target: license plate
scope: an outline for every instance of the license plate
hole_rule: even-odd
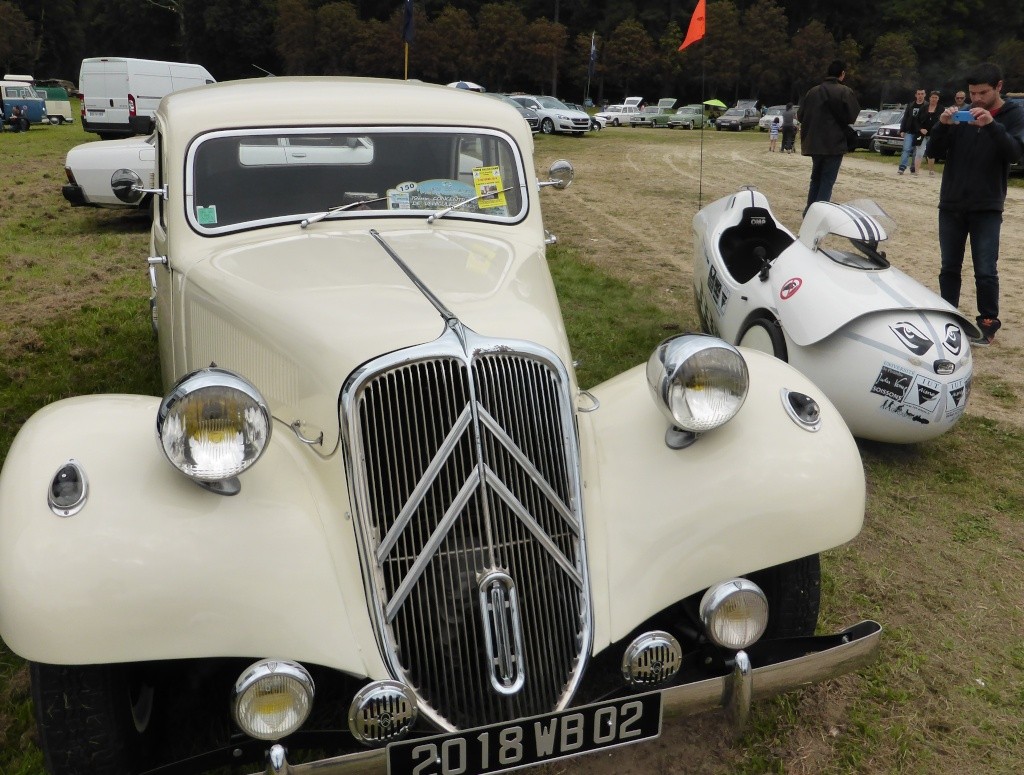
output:
[[[388,771],[391,775],[478,775],[520,768],[602,749],[631,744],[658,737],[661,729],[661,693],[651,693],[591,705],[557,713],[466,730],[449,734],[394,743],[387,747]]]

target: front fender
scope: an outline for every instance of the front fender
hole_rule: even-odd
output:
[[[275,434],[262,460],[241,477],[241,493],[230,498],[203,490],[167,464],[154,437],[158,398],[108,395],[68,399],[48,406],[29,419],[13,443],[0,476],[0,634],[13,651],[27,659],[61,665],[218,656],[284,657],[326,665],[358,675],[386,676],[369,626],[341,464],[317,459],[288,432]],[[89,498],[81,512],[67,518],[58,517],[47,507],[47,490],[54,474],[71,457],[79,462],[88,480]]]
[[[669,449],[664,440],[667,422],[652,400],[641,365],[591,390],[600,408],[581,417],[589,555],[595,612],[595,647],[620,639],[649,616],[717,582],[835,547],[854,538],[862,527],[865,502],[865,479],[857,446],[837,410],[808,379],[784,363],[761,353],[742,349],[750,374],[750,389],[745,404],[734,419],[681,450]],[[814,396],[821,407],[821,429],[815,433],[802,429],[786,414],[781,399],[782,387]]]

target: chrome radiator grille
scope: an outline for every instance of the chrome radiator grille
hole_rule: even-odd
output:
[[[589,603],[579,502],[578,453],[565,373],[555,357],[533,346],[480,340],[468,352],[448,346],[440,355],[437,342],[370,365],[345,394],[349,460],[363,551],[382,644],[397,678],[413,686],[428,716],[446,728],[462,728],[548,712],[569,702],[589,648]]]

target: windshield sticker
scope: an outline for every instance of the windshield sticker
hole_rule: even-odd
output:
[[[404,183],[393,189],[388,189],[388,209],[437,210],[458,205],[465,200],[475,197],[473,188],[465,183],[448,179],[436,179],[413,183]]]
[[[199,224],[205,226],[209,226],[216,225],[218,222],[216,205],[212,206],[197,206],[196,213],[196,217]]]
[[[486,209],[506,206],[506,200],[501,177],[500,167],[496,166],[475,167],[472,172],[476,196],[480,197],[477,204],[480,209]]]

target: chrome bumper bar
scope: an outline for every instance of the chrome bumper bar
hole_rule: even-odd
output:
[[[797,639],[786,645],[802,654],[754,668],[750,655],[739,651],[731,674],[666,689],[662,693],[663,713],[670,715],[690,715],[723,707],[734,725],[743,726],[753,701],[824,681],[869,665],[877,657],[882,629],[877,622],[865,620],[838,634]],[[265,775],[356,775],[386,772],[387,756],[385,749],[373,749],[303,764],[289,764],[283,746],[275,745],[269,752]],[[753,660],[757,660],[758,650],[755,646]]]

